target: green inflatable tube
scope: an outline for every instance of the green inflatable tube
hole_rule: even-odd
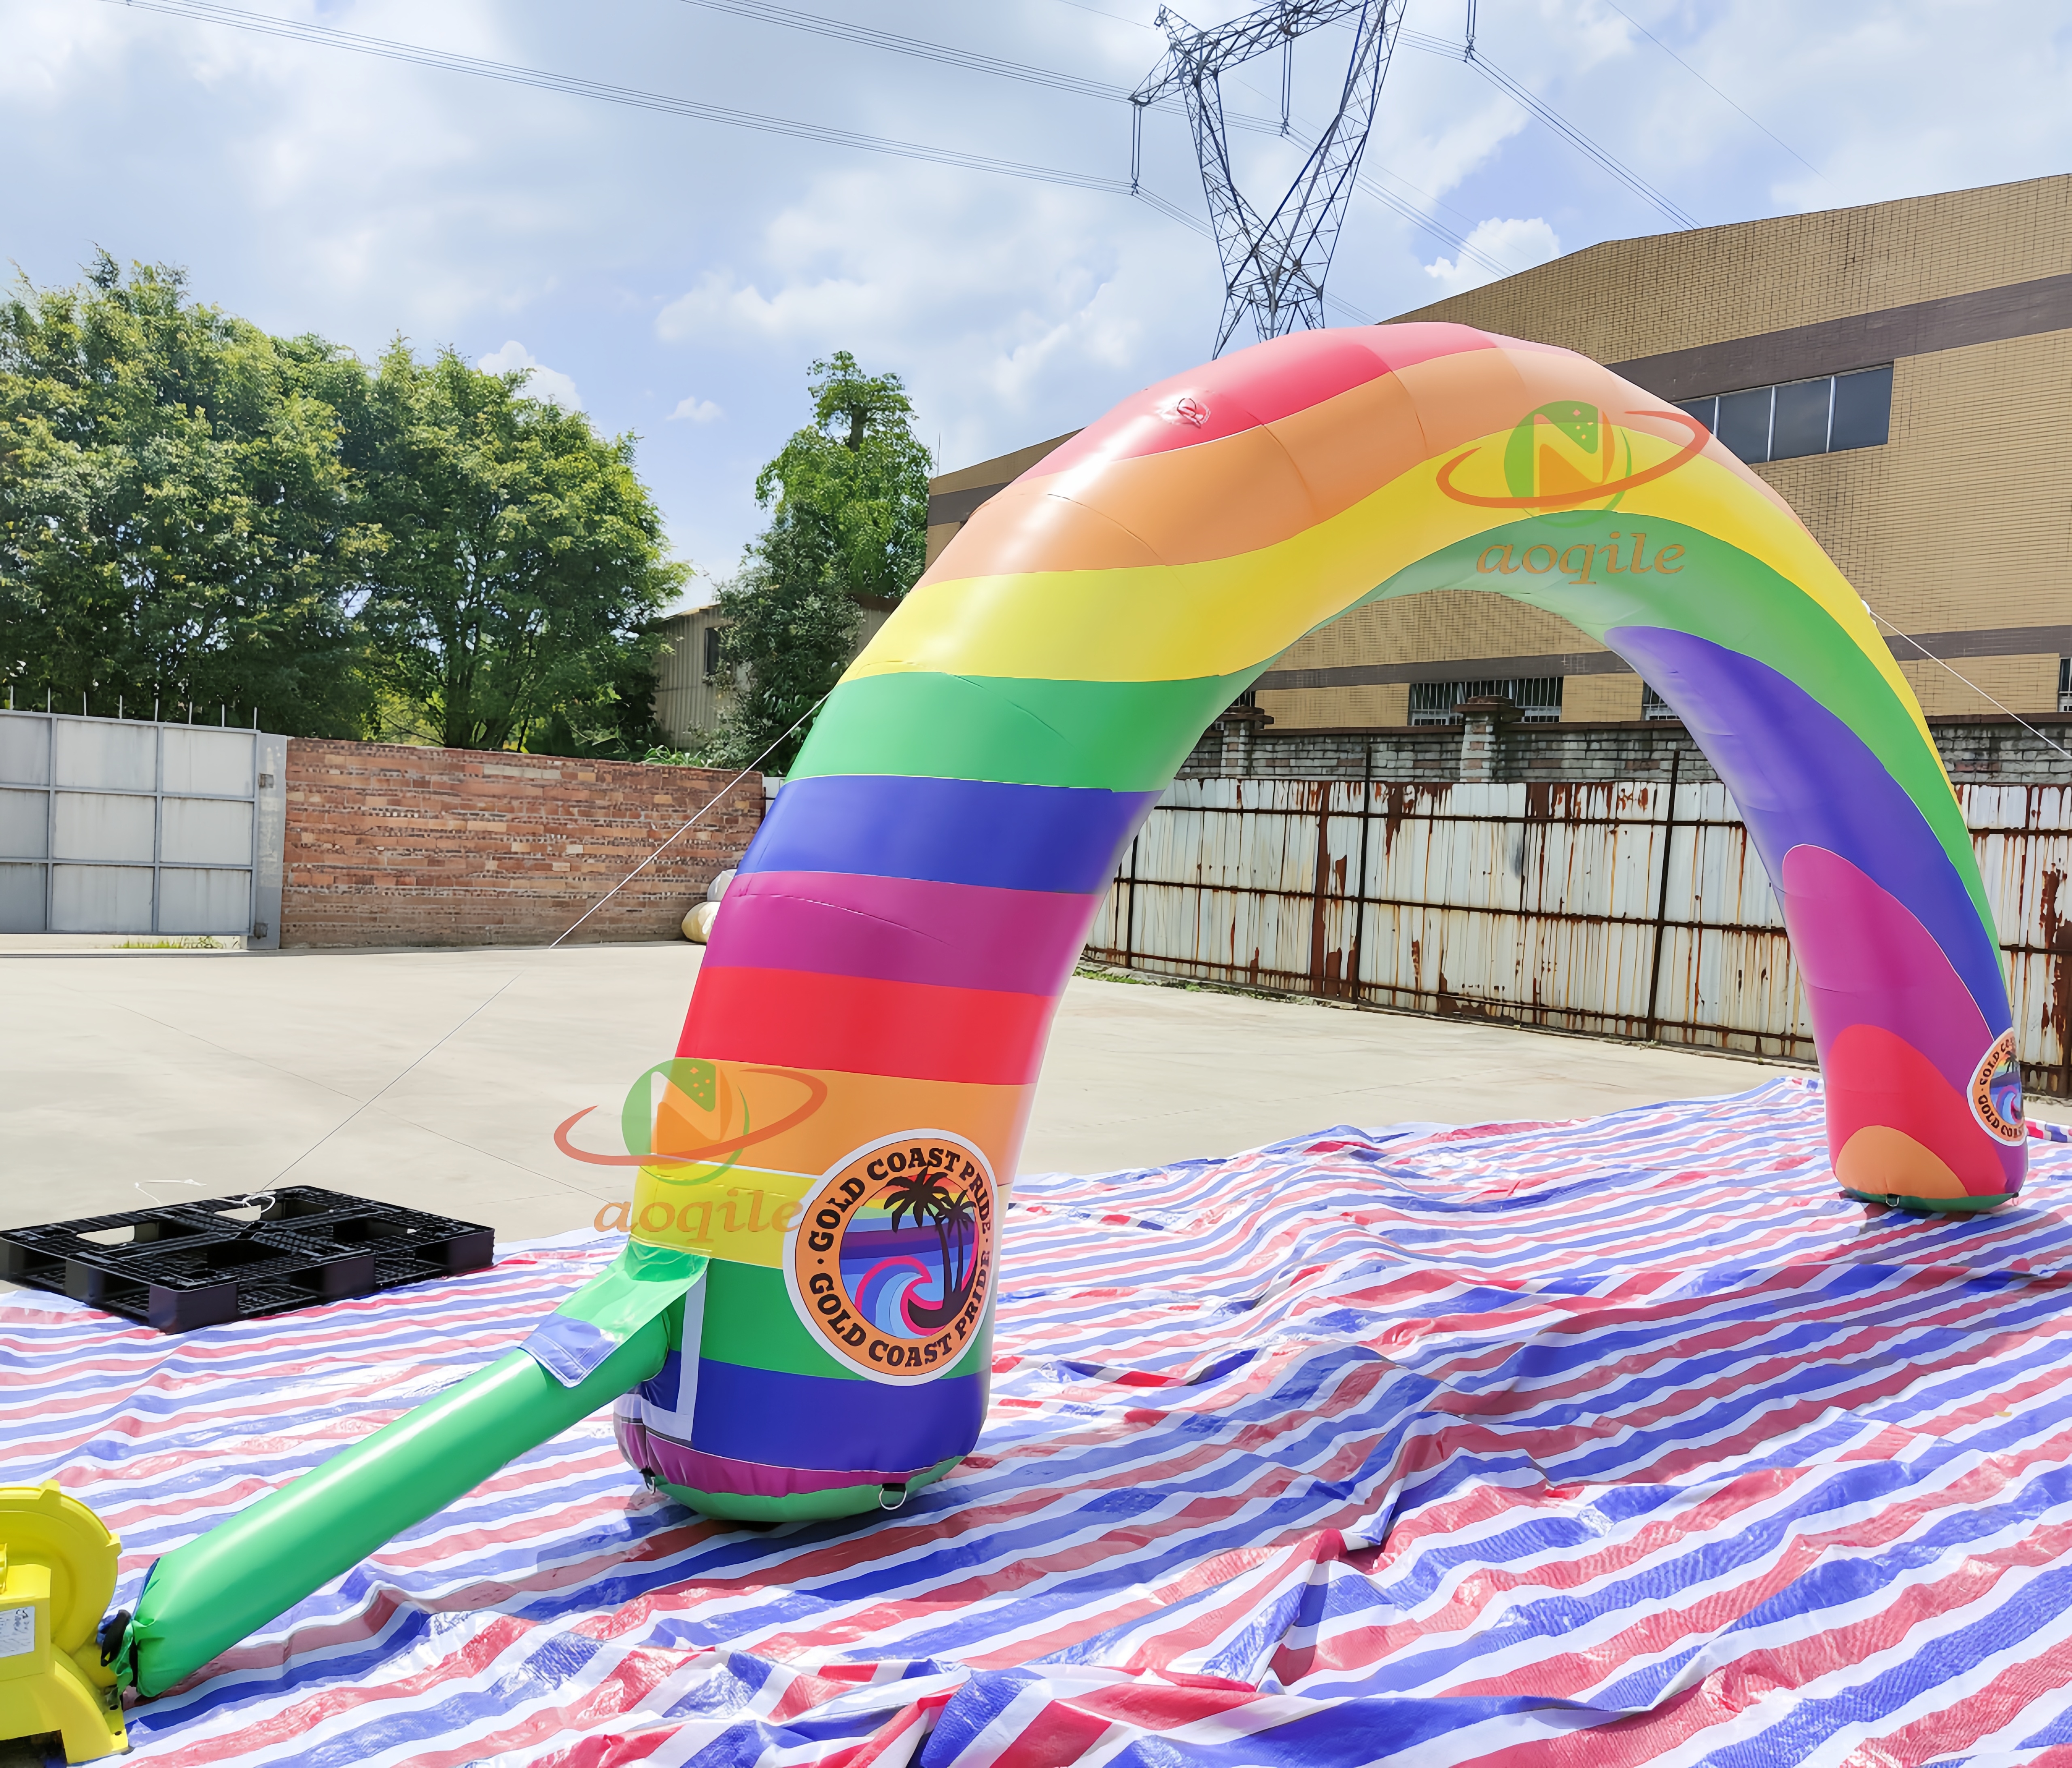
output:
[[[109,1640],[119,1680],[147,1696],[161,1693],[405,1530],[462,1495],[524,1451],[549,1439],[660,1371],[669,1342],[666,1316],[657,1314],[639,1326],[575,1386],[565,1385],[525,1351],[515,1350],[196,1540],[166,1554],[154,1564],[125,1633]]]

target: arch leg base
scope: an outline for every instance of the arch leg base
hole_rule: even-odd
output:
[[[1917,1197],[1893,1194],[1874,1193],[1841,1186],[1844,1194],[1858,1201],[1914,1211],[1967,1215],[1981,1215],[2000,1207],[2013,1200],[2015,1194],[2006,1193],[1975,1197]]]
[[[947,1458],[906,1481],[902,1487],[890,1487],[874,1483],[772,1495],[697,1490],[656,1477],[655,1486],[680,1503],[714,1520],[771,1523],[820,1520],[897,1511],[913,1493],[940,1479],[962,1459],[960,1456]]]

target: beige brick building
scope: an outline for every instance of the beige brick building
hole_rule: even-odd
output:
[[[677,746],[689,747],[720,728],[734,685],[720,658],[720,634],[726,622],[710,605],[673,615],[661,624],[662,648],[657,660],[657,688],[654,702],[655,721]],[[859,652],[884,624],[895,605],[893,602],[859,598],[862,609],[854,648]]]
[[[2072,654],[2072,175],[1602,244],[1400,318],[1454,322],[1578,350],[1700,417],[1788,500],[1873,610],[1912,639],[1889,641],[1928,713],[1966,714],[1995,709],[1936,658],[2019,713],[2058,709]],[[1359,728],[1442,721],[1457,697],[1505,683],[1532,716],[1568,722],[1638,720],[1646,713],[1642,683],[1621,661],[1560,617],[1486,593],[1448,591],[1357,610],[1293,645],[1260,680],[1256,701],[1282,728]],[[1053,441],[932,481],[928,549],[931,559],[980,502],[1056,445]]]

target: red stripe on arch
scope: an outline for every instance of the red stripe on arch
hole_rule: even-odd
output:
[[[1414,323],[1364,328],[1304,331],[1284,336],[1155,384],[1124,401],[1038,463],[1028,476],[1048,476],[1097,460],[1137,458],[1209,442],[1291,416],[1388,373],[1437,358],[1511,344],[1471,327],[1448,323]]]
[[[1041,996],[768,968],[712,966],[700,974],[678,1054],[727,1061],[779,1063],[797,1068],[985,1084],[1026,1084],[1034,1081],[1054,1001]]]

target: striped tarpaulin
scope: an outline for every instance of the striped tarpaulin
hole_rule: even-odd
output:
[[[1656,1106],[1581,1123],[1322,1133],[1235,1157],[1096,1178],[1025,1178],[1009,1219],[990,1419],[977,1454],[894,1516],[755,1531],[713,1525],[641,1489],[598,1416],[520,1461],[172,1692],[131,1712],[139,1759],[158,1764],[820,1764],[849,1768],[1027,1768],[1065,1764],[1536,1765],[2072,1762],[2072,1148],[2036,1138],[2032,1182],[2015,1205],[1983,1219],[1932,1221],[1846,1202],[1829,1175],[1816,1084],[1781,1080],[1729,1100]],[[0,1297],[0,1480],[59,1479],[122,1535],[125,1602],[152,1558],[500,1352],[615,1248],[589,1240],[509,1249],[493,1269],[438,1285],[171,1340],[51,1297]]]

